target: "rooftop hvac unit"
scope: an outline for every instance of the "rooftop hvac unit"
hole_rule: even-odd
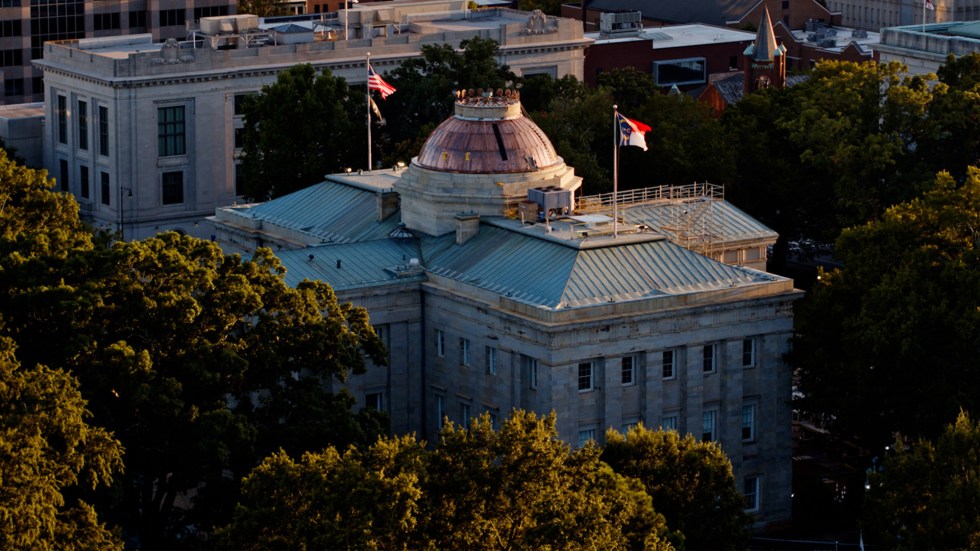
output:
[[[558,214],[566,214],[572,210],[572,191],[555,186],[550,186],[546,187],[532,188],[528,190],[528,200],[533,201],[539,205],[545,213]]]
[[[611,13],[600,13],[600,32],[603,34],[612,34],[639,31],[642,27],[641,19],[642,15],[640,11],[631,11],[633,12]]]
[[[837,46],[836,38],[828,38],[821,40],[817,45],[822,48],[833,48]]]

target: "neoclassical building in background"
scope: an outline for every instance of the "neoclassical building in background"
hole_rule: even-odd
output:
[[[343,18],[303,27],[294,24],[266,29],[255,16],[241,15],[205,18],[190,40],[156,43],[152,34],[48,42],[43,45],[43,58],[33,63],[43,71],[45,88],[44,166],[64,190],[77,197],[83,217],[99,226],[123,231],[125,239],[148,237],[161,231],[176,230],[200,237],[211,237],[201,221],[218,207],[241,201],[242,192],[239,160],[243,123],[240,99],[275,81],[279,73],[296,64],[309,63],[319,70],[328,69],[353,85],[366,82],[366,59],[369,52],[373,67],[381,74],[420,54],[425,44],[448,44],[458,48],[461,41],[477,37],[496,40],[500,49],[499,63],[508,65],[519,75],[548,74],[556,78],[571,75],[582,80],[585,47],[593,41],[584,37],[580,22],[506,9],[468,10],[466,0],[398,0],[362,5],[342,13]]]
[[[604,439],[606,429],[623,430],[639,422],[719,442],[733,462],[736,477],[760,526],[788,520],[791,514],[791,371],[783,359],[791,344],[793,303],[802,295],[788,279],[764,272],[766,249],[778,236],[724,200],[721,187],[703,184],[625,191],[615,195],[582,195],[582,180],[564,163],[540,128],[523,115],[517,94],[496,92],[459,94],[454,114],[435,130],[408,167],[329,176],[325,182],[266,203],[217,209],[213,221],[217,238],[227,252],[250,253],[260,246],[271,247],[282,260],[290,285],[306,279],[327,281],[342,300],[366,307],[389,352],[389,366],[372,368],[346,383],[362,405],[388,411],[395,431],[433,441],[445,418],[464,425],[484,412],[497,424],[515,408],[556,414],[559,435],[573,445]]]

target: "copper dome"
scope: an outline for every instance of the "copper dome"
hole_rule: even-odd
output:
[[[496,101],[479,98],[469,98],[457,101],[455,114],[440,125],[429,137],[414,162],[420,167],[438,171],[481,174],[534,172],[561,162],[550,141],[541,129],[521,112],[519,101],[509,98],[502,98]]]

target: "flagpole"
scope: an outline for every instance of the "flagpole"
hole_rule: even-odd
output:
[[[372,170],[372,154],[371,131],[370,79],[370,52],[367,53],[366,74],[368,81],[366,96],[367,126],[367,148],[368,170]]]
[[[614,116],[614,180],[613,205],[614,223],[613,221],[614,238],[618,237],[618,166],[619,162],[618,155],[620,136],[621,131],[619,127],[618,105],[613,104]]]

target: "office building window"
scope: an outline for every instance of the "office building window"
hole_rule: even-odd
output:
[[[578,433],[578,447],[581,448],[586,446],[590,441],[594,441],[596,437],[596,428],[587,428],[585,429],[580,429]]]
[[[19,49],[10,49],[8,50],[0,50],[0,67],[15,67],[23,64],[23,50]]]
[[[88,104],[84,101],[79,101],[77,105],[78,131],[78,148],[81,150],[88,150]]]
[[[663,431],[678,431],[678,416],[674,414],[663,416],[661,422],[661,427]]]
[[[494,430],[499,430],[499,411],[495,408],[487,408],[487,412],[488,416],[491,426]]]
[[[164,172],[162,175],[162,201],[163,205],[176,204],[184,203],[184,175],[182,171],[176,171],[172,172]]]
[[[94,26],[94,31],[111,30],[117,30],[121,28],[121,21],[119,11],[114,13],[102,13],[93,14]]]
[[[110,205],[111,200],[110,187],[110,181],[109,174],[105,172],[100,172],[100,195],[101,203],[105,205]]]
[[[9,78],[4,81],[4,97],[20,96],[25,94],[24,86],[25,79],[21,78]]]
[[[185,134],[185,106],[173,106],[171,107],[158,108],[158,155],[162,157],[167,156],[184,155],[186,151]]]
[[[0,38],[5,37],[17,37],[22,35],[22,21],[18,19],[14,20],[0,22]],[[0,7],[6,7],[1,5],[0,5]]]
[[[129,11],[129,23],[130,31],[137,29],[147,28],[147,13],[144,9],[139,11]]]
[[[756,340],[752,338],[742,339],[742,367],[753,367],[756,363]]]
[[[746,502],[746,512],[757,512],[760,508],[760,478],[757,476],[748,476],[743,479],[743,492]]]
[[[63,192],[67,192],[70,190],[69,183],[69,166],[67,160],[61,159],[59,162],[59,176],[58,180],[59,186],[59,190]]]
[[[198,7],[194,8],[194,20],[197,21],[204,17],[215,17],[228,15],[228,5],[223,6],[212,6]]]
[[[594,362],[583,362],[578,365],[578,390],[581,392],[594,390]]]
[[[365,397],[365,405],[366,409],[372,409],[378,411],[384,411],[384,396],[383,392],[376,392],[372,393],[367,393]]]
[[[716,420],[717,412],[713,410],[703,412],[703,418],[702,441],[707,442],[716,440]]]
[[[703,346],[703,355],[702,357],[703,373],[714,373],[716,370],[716,345],[712,344]]]
[[[90,194],[90,180],[89,167],[84,165],[80,165],[79,170],[79,177],[80,188],[79,192],[82,199],[88,199]]]
[[[62,95],[57,95],[57,101],[56,112],[58,128],[58,141],[63,144],[67,144],[68,133],[67,112],[67,97]]]
[[[439,357],[445,357],[445,335],[443,331],[436,329],[435,332],[435,339],[436,355]]]
[[[662,375],[664,379],[672,379],[676,377],[675,362],[676,355],[674,350],[664,350],[662,358]]]
[[[523,355],[521,355],[522,366],[526,374],[529,388],[536,389],[538,384],[537,377],[537,373],[538,363],[536,359]]]
[[[623,357],[621,361],[621,381],[623,386],[636,384],[636,373],[637,357],[632,355]]]
[[[185,10],[181,8],[180,9],[160,10],[159,14],[161,27],[174,26],[183,26],[185,23]]]
[[[460,363],[467,366],[470,365],[470,343],[469,339],[464,338],[460,338]]]
[[[742,406],[742,420],[741,424],[742,430],[742,437],[743,441],[753,441],[755,438],[755,404],[746,404]]]
[[[108,109],[106,106],[99,106],[98,111],[99,153],[102,156],[109,156],[109,132]]]
[[[234,132],[234,149],[242,149],[244,146],[245,128],[235,128],[233,132]]]
[[[497,375],[497,352],[496,348],[492,347],[486,347],[486,359],[487,373],[491,375]]]
[[[470,428],[471,413],[470,412],[470,404],[465,402],[459,402],[459,419],[460,425],[464,428]]]

